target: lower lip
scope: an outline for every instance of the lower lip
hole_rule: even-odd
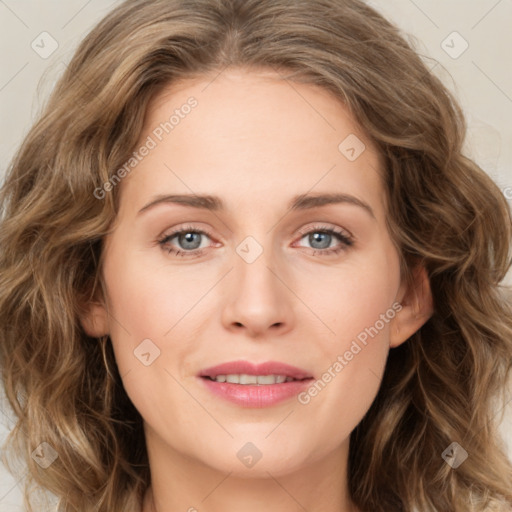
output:
[[[312,378],[299,381],[293,381],[276,384],[262,385],[243,385],[224,382],[224,383],[211,380],[207,378],[201,377],[201,379],[209,390],[213,393],[231,402],[243,407],[261,408],[271,406],[291,398],[310,386]]]

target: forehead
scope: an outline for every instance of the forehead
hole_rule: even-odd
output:
[[[151,140],[152,149],[141,161],[123,185],[128,194],[146,198],[155,193],[185,193],[210,194],[238,201],[266,204],[308,192],[343,192],[366,198],[366,202],[373,203],[375,211],[384,210],[381,174],[381,156],[372,142],[363,132],[345,105],[325,89],[309,84],[301,84],[284,80],[274,72],[252,72],[237,70],[227,70],[216,76],[201,77],[171,84],[160,91],[149,104],[137,148]]]

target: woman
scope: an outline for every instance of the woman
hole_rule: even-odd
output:
[[[510,510],[512,469],[496,430],[495,401],[505,390],[512,359],[512,312],[499,286],[510,265],[511,212],[499,189],[479,167],[460,152],[466,129],[458,104],[389,22],[360,1],[218,0],[139,0],[123,2],[86,37],[13,161],[2,192],[0,313],[3,380],[7,396],[19,420],[11,435],[13,448],[26,456],[32,479],[58,496],[61,511],[261,510],[263,506],[282,511],[449,511]]]

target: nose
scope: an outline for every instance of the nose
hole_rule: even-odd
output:
[[[249,337],[264,337],[268,335],[284,334],[292,328],[293,318],[293,292],[287,287],[285,275],[277,269],[269,250],[265,249],[256,260],[249,263],[237,254],[234,255],[234,269],[230,274],[230,284],[222,314],[222,321],[226,329],[233,331],[244,331]]]

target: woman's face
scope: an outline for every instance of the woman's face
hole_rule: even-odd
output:
[[[108,295],[106,308],[95,306],[85,324],[92,334],[109,333],[126,392],[144,419],[148,449],[155,456],[181,457],[223,471],[250,475],[283,474],[347,451],[349,435],[368,410],[377,393],[390,347],[405,341],[425,320],[407,321],[409,308],[398,304],[407,290],[400,283],[398,255],[386,228],[385,192],[379,177],[381,162],[374,148],[342,104],[320,88],[280,80],[278,75],[228,70],[213,80],[186,81],[165,90],[151,103],[137,149],[137,163],[122,180],[119,216],[105,244],[104,278]]]

